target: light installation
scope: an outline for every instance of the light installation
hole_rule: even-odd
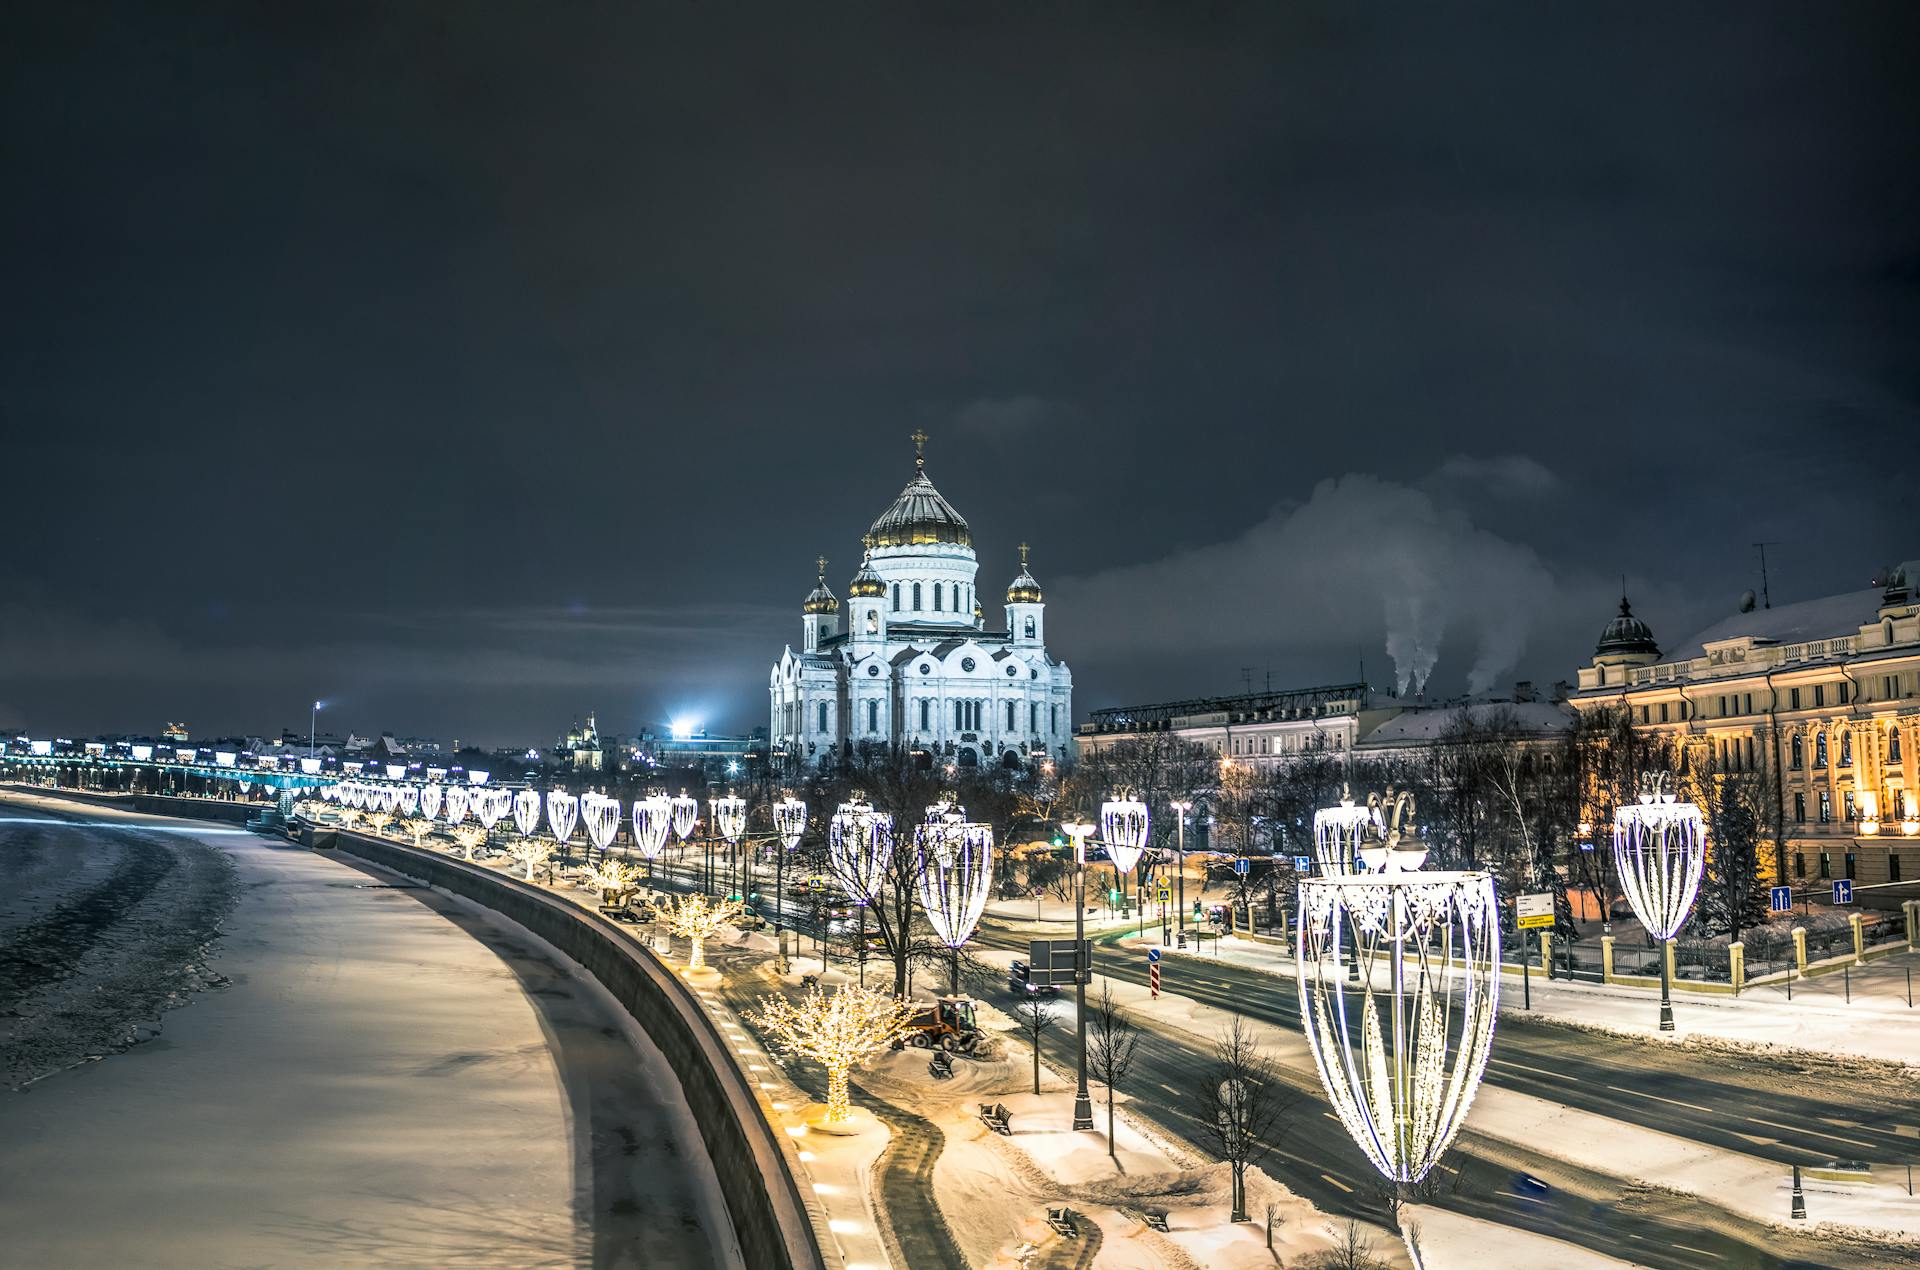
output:
[[[1358,866],[1360,848],[1374,823],[1374,811],[1366,806],[1357,806],[1344,788],[1339,806],[1317,809],[1314,816],[1314,840],[1315,856],[1322,876],[1343,876],[1355,870]]]
[[[470,804],[470,795],[468,786],[448,786],[444,792],[445,817],[448,824],[457,825],[466,819]]]
[[[791,1055],[813,1059],[824,1067],[829,1081],[823,1128],[829,1130],[852,1121],[848,1076],[852,1067],[863,1064],[909,1034],[914,1010],[911,1003],[884,993],[846,984],[827,995],[814,983],[797,1003],[778,997],[764,997],[754,1018],[756,1026],[774,1037],[777,1045]]]
[[[439,815],[443,802],[443,789],[438,783],[429,783],[422,788],[420,796],[421,815],[429,821],[433,820]]]
[[[745,895],[751,891],[751,886],[739,887],[737,874],[740,857],[739,843],[746,826],[747,806],[746,800],[736,797],[730,789],[725,797],[708,799],[712,826],[726,842],[729,870],[734,875],[735,893]]]
[[[621,819],[621,805],[618,799],[605,796],[594,791],[582,796],[580,803],[581,817],[593,846],[604,853],[618,830]]]
[[[873,808],[862,791],[856,790],[836,811],[829,824],[828,857],[831,870],[856,902],[859,964],[864,977],[866,935],[866,907],[876,901],[892,857],[894,844],[892,816]]]
[[[561,790],[549,790],[546,795],[546,809],[549,828],[556,843],[563,844],[567,842],[574,828],[578,812],[578,800],[571,794]]]
[[[1116,889],[1124,894],[1146,847],[1149,831],[1149,812],[1145,803],[1135,798],[1130,791],[1123,790],[1114,798],[1103,803],[1101,817],[1102,839],[1116,871]]]
[[[498,822],[507,815],[510,805],[510,795],[508,791],[496,788],[479,790],[472,793],[471,800],[475,814],[489,834]]]
[[[958,804],[948,804],[939,816],[915,827],[917,885],[922,906],[940,941],[950,949],[950,992],[959,993],[959,949],[973,934],[988,898],[992,877],[993,833],[989,825],[967,822]]]
[[[1486,872],[1419,872],[1425,849],[1378,844],[1370,838],[1364,855],[1373,870],[1299,881],[1296,968],[1302,1025],[1324,1087],[1342,1125],[1384,1177],[1396,1183],[1418,1182],[1432,1168],[1458,1133],[1486,1068],[1497,1015],[1499,928],[1493,880]],[[1346,981],[1342,945],[1350,938],[1358,982]]]
[[[636,846],[648,861],[654,860],[663,849],[673,821],[673,809],[671,801],[663,795],[634,801],[632,813],[633,832]]]
[[[697,822],[698,810],[698,802],[687,795],[683,788],[682,793],[670,800],[671,822],[674,835],[683,844],[690,838]]]
[[[414,818],[419,810],[421,792],[419,787],[411,784],[401,786],[399,809],[406,818]]]
[[[539,791],[530,788],[519,791],[515,796],[513,807],[515,825],[523,838],[532,837],[537,830],[541,821],[542,800]]]
[[[1705,859],[1705,831],[1701,811],[1695,804],[1678,802],[1664,789],[1664,777],[1658,776],[1645,780],[1638,802],[1615,810],[1613,852],[1619,882],[1636,916],[1660,946],[1661,995],[1659,1030],[1674,1031],[1670,994],[1670,975],[1666,942],[1678,934],[1695,902]]]
[[[725,925],[737,919],[743,911],[739,902],[731,900],[710,901],[705,895],[695,894],[677,897],[667,915],[669,929],[689,940],[688,971],[705,969],[704,945],[706,940],[717,934]]]
[[[783,922],[784,908],[784,862],[787,854],[797,848],[804,834],[807,822],[807,804],[788,793],[773,806],[774,823],[781,849],[776,857],[776,900],[774,914],[775,938],[782,971],[786,969],[786,946]]]

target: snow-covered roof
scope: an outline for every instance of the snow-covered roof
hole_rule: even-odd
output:
[[[1859,628],[1874,621],[1883,601],[1883,590],[1877,586],[1860,590],[1732,615],[1703,630],[1669,653],[1662,661],[1686,661],[1706,656],[1706,644],[1747,637],[1762,643],[1784,645],[1857,634]]]
[[[1357,749],[1398,747],[1432,743],[1464,716],[1483,726],[1504,718],[1512,721],[1512,736],[1545,736],[1571,728],[1575,715],[1574,709],[1562,703],[1528,702],[1486,702],[1473,704],[1409,708],[1380,724],[1355,745]]]

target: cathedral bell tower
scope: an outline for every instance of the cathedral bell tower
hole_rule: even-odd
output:
[[[848,632],[856,657],[881,648],[887,639],[887,584],[873,569],[871,561],[872,545],[870,536],[865,542],[866,550],[861,567],[850,583],[848,605]]]
[[[803,603],[803,650],[809,653],[818,652],[824,640],[838,633],[840,604],[825,582],[824,573],[827,562],[823,556],[817,560],[818,573],[817,585]]]
[[[1044,646],[1044,604],[1042,591],[1030,572],[1028,565],[1029,546],[1022,542],[1020,549],[1022,567],[1020,573],[1009,586],[1006,597],[1007,628],[1013,647],[1036,648]]]

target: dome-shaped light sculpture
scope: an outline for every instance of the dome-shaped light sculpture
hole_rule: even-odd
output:
[[[691,836],[697,822],[698,810],[698,802],[683,789],[680,794],[670,800],[671,824],[674,835],[683,845]]]
[[[541,817],[542,801],[540,792],[530,787],[517,792],[514,797],[513,809],[515,825],[523,839],[532,837],[539,827]]]
[[[419,787],[411,784],[401,786],[399,808],[403,815],[409,818],[415,817],[419,811],[421,791]]]
[[[420,808],[422,817],[429,821],[436,819],[442,809],[444,790],[438,783],[430,783],[422,787],[420,794]]]
[[[582,819],[594,847],[604,853],[617,832],[621,821],[621,805],[618,799],[605,796],[595,792],[583,796],[580,803]]]
[[[1638,803],[1616,809],[1612,848],[1620,884],[1637,918],[1659,943],[1661,978],[1660,1031],[1674,1031],[1666,942],[1677,934],[1693,907],[1703,870],[1705,829],[1700,809],[1694,804],[1677,802],[1664,788],[1664,777],[1655,776],[1645,780]]]
[[[673,812],[671,801],[664,796],[654,796],[633,802],[632,819],[635,844],[645,858],[650,861],[656,858],[664,847],[672,824]]]
[[[492,788],[474,791],[471,799],[475,815],[490,836],[495,826],[506,816],[510,808],[510,793],[504,789]]]
[[[1102,805],[1101,820],[1102,840],[1116,871],[1116,887],[1124,896],[1149,839],[1149,808],[1128,790],[1123,790]]]
[[[742,862],[740,840],[745,831],[747,816],[747,800],[736,797],[730,789],[725,796],[708,799],[711,828],[725,840],[727,848],[727,867],[730,875],[729,892],[747,902],[745,898],[751,893],[751,860],[746,861],[747,879],[743,885],[739,876]]]
[[[466,819],[470,808],[470,793],[468,787],[459,785],[447,786],[444,792],[445,820],[450,825],[458,825]]]
[[[549,790],[546,795],[546,811],[549,828],[556,843],[565,846],[573,831],[578,813],[578,801],[575,796],[563,790]]]
[[[864,975],[865,919],[867,906],[877,902],[894,850],[892,814],[876,810],[867,800],[864,792],[855,790],[847,802],[840,805],[829,823],[828,854],[830,869],[856,902],[861,969]]]
[[[959,949],[973,935],[988,896],[992,879],[993,833],[989,825],[967,822],[955,803],[950,811],[915,827],[917,883],[922,906],[939,939],[950,949],[951,965],[950,992],[959,993]]]
[[[1458,1133],[1486,1068],[1497,1015],[1499,931],[1493,879],[1483,872],[1419,872],[1425,850],[1385,847],[1374,871],[1305,879],[1298,884],[1297,979],[1302,1025],[1331,1103],[1342,1124],[1382,1175],[1394,1183],[1416,1183],[1432,1168]],[[1359,968],[1358,982],[1347,982],[1340,944],[1350,936]]]
[[[797,848],[804,834],[807,824],[808,808],[805,802],[796,798],[789,792],[772,806],[775,829],[781,848],[776,857],[776,899],[774,915],[775,937],[780,967],[783,973],[787,967],[786,944],[784,930],[784,862],[786,854]]]
[[[1314,818],[1315,857],[1322,877],[1344,876],[1359,869],[1360,849],[1375,822],[1373,808],[1356,805],[1344,787],[1339,806],[1316,810]]]

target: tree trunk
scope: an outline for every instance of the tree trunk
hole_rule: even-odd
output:
[[[1109,1124],[1108,1128],[1109,1156],[1117,1163],[1117,1154],[1114,1134],[1115,1124],[1114,1101],[1114,1093],[1112,1084],[1108,1082],[1106,1090],[1106,1098]]]
[[[827,1122],[832,1123],[842,1123],[851,1118],[851,1110],[848,1086],[849,1080],[848,1071],[845,1067],[831,1066],[827,1069],[828,1079]]]
[[[1033,1038],[1033,1091],[1037,1096],[1041,1091],[1041,1061],[1039,1043],[1039,1037],[1037,1033]]]
[[[1246,1211],[1244,1175],[1245,1163],[1236,1160],[1232,1165],[1231,1205],[1230,1222],[1236,1223],[1248,1221],[1248,1215]]]

